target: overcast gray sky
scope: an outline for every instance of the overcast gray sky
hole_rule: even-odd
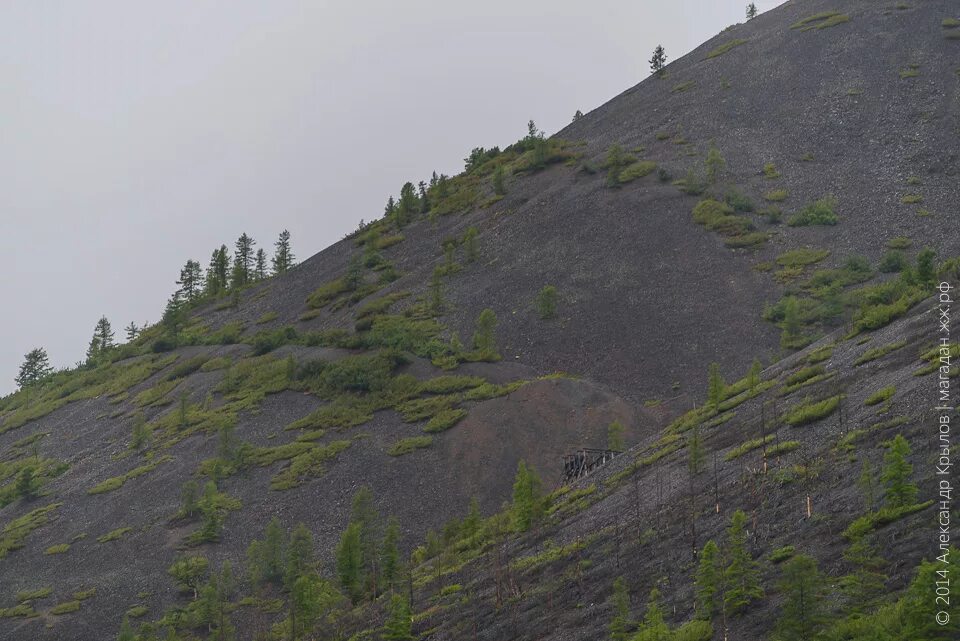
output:
[[[550,134],[566,124],[576,109],[589,111],[646,77],[651,48],[662,42],[671,61],[744,16],[743,0],[486,0],[482,2],[435,0],[333,2],[280,0],[260,1],[7,0],[0,5],[0,243],[6,269],[0,288],[0,394],[10,392],[22,355],[35,346],[46,346],[54,365],[71,365],[82,358],[97,318],[107,314],[118,333],[130,321],[156,320],[187,257],[206,263],[213,248],[248,232],[268,251],[282,228],[290,229],[298,258],[307,258],[355,228],[359,220],[381,216],[385,199],[407,180],[423,180],[434,170],[456,174],[472,146],[506,145],[521,137],[531,117]],[[780,0],[758,1],[761,11],[780,4]]]

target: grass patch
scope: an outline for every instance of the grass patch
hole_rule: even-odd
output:
[[[133,618],[138,618],[143,616],[148,613],[148,608],[142,605],[138,605],[130,608],[126,611],[126,616]]]
[[[874,512],[863,515],[852,522],[843,533],[844,537],[851,541],[857,540],[870,533],[879,527],[896,521],[909,515],[924,510],[935,503],[931,500],[926,502],[894,508],[886,507]]]
[[[411,453],[418,449],[429,448],[433,442],[433,436],[417,436],[402,439],[393,444],[389,449],[387,453],[391,456],[400,456]]]
[[[7,523],[0,534],[0,559],[5,558],[10,552],[23,547],[25,539],[30,533],[49,522],[49,514],[63,504],[61,503],[54,503],[31,511]]]
[[[61,554],[65,553],[70,549],[71,545],[66,543],[49,546],[44,552],[45,555],[50,555]]]
[[[864,402],[865,405],[870,406],[877,405],[890,399],[895,393],[897,389],[893,386],[888,386],[879,390],[867,398]]]
[[[61,615],[78,611],[80,608],[81,602],[77,600],[71,600],[55,605],[49,612],[53,615]]]
[[[19,591],[15,596],[17,602],[20,603],[47,598],[52,595],[52,588],[48,587],[44,587],[32,590]]]
[[[823,250],[807,248],[799,248],[793,250],[787,251],[776,258],[777,264],[783,267],[801,267],[820,262],[830,255],[830,250]]]
[[[906,340],[902,340],[867,350],[853,362],[854,366],[858,366],[881,358],[893,352],[902,348],[907,344]]]
[[[919,69],[914,68],[909,68],[899,70],[899,77],[902,79],[907,79],[921,76]]]
[[[769,434],[767,436],[746,441],[729,452],[724,456],[724,460],[728,461],[732,461],[749,452],[771,443],[775,438],[775,434]]]
[[[295,446],[282,451],[283,456],[279,456],[274,452],[264,456],[264,450],[273,450],[277,448],[261,448],[254,453],[254,460],[261,465],[270,464],[262,462],[268,459],[271,463],[288,457],[290,464],[273,477],[270,483],[270,490],[284,490],[299,486],[308,479],[320,477],[325,473],[328,463],[351,445],[350,441],[342,440],[331,442],[325,445],[320,445],[314,442],[295,442],[287,445]],[[282,449],[287,446],[277,446]]]
[[[941,25],[944,29],[952,29],[960,27],[960,20],[953,18],[946,18],[942,20]]]
[[[816,364],[827,360],[832,357],[834,350],[834,345],[826,345],[810,352],[807,357],[807,362],[810,364]]]
[[[647,176],[656,169],[657,163],[652,161],[642,160],[633,163],[629,165],[620,172],[618,176],[618,182],[621,184],[627,183],[633,180]]]
[[[172,456],[166,455],[156,459],[150,463],[137,467],[123,475],[110,478],[87,490],[87,494],[94,495],[109,492],[120,488],[127,481],[150,472],[163,463],[172,460]]]
[[[793,24],[790,28],[794,30],[798,30],[803,32],[815,29],[820,30],[843,24],[850,20],[849,16],[836,11],[827,11],[812,15]]]
[[[912,193],[904,195],[901,199],[901,204],[918,204],[923,202],[923,196],[919,194]]]
[[[822,400],[814,402],[806,401],[792,408],[782,417],[784,422],[788,425],[795,427],[804,425],[818,421],[832,414],[839,406],[841,396],[833,396]]]
[[[787,199],[789,194],[788,190],[784,189],[775,189],[767,192],[763,196],[765,200],[772,202],[781,202]]]
[[[73,599],[82,601],[93,597],[96,593],[96,588],[88,588],[90,589],[73,592]]]
[[[693,217],[695,222],[711,230],[727,236],[734,236],[744,234],[752,230],[753,226],[748,218],[741,216],[733,215],[734,209],[730,205],[711,199],[706,199],[699,202],[693,209]]]
[[[133,530],[131,527],[120,527],[109,532],[95,539],[100,543],[104,543],[120,539]]]
[[[755,247],[764,244],[769,238],[769,234],[762,232],[752,232],[728,238],[724,240],[724,244],[730,248],[746,248]]]
[[[723,55],[733,49],[745,44],[749,41],[745,39],[734,39],[716,47],[708,53],[705,59],[711,59]]]
[[[423,428],[424,431],[434,433],[449,430],[467,415],[467,411],[462,409],[446,409],[439,412],[432,417]]]
[[[268,323],[277,319],[279,315],[277,312],[271,311],[272,312],[267,312],[260,316],[255,322],[255,324],[260,325]]]

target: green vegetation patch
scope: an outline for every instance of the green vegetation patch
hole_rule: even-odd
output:
[[[777,257],[776,261],[780,266],[787,267],[800,267],[820,262],[830,255],[829,250],[824,250],[808,248],[798,248],[784,253]]]
[[[745,234],[753,229],[753,224],[749,219],[743,216],[734,215],[734,208],[725,203],[710,199],[704,199],[693,208],[693,217],[695,222],[723,235],[730,236]]]
[[[66,543],[49,546],[44,552],[45,555],[50,555],[61,554],[65,553],[70,549],[71,545]]]
[[[104,543],[120,539],[132,531],[132,527],[119,527],[95,539],[100,543]]]
[[[790,409],[783,417],[783,421],[788,425],[796,427],[808,424],[822,419],[832,414],[839,406],[841,396],[833,396],[816,402],[806,401]]]
[[[54,503],[35,509],[7,523],[0,533],[0,559],[5,558],[10,552],[23,547],[24,541],[29,534],[49,522],[50,513],[60,507],[63,503]]]
[[[467,411],[463,409],[458,408],[456,409],[446,409],[439,412],[432,417],[423,428],[425,432],[438,432],[445,431],[451,428],[455,425],[467,415]]]
[[[854,366],[858,366],[876,360],[904,347],[907,343],[906,340],[902,340],[867,350],[859,357],[854,362]]]
[[[400,456],[411,453],[418,449],[422,449],[430,447],[433,442],[433,436],[417,436],[402,439],[393,444],[388,451],[389,456]]]
[[[645,160],[640,160],[630,164],[620,171],[617,177],[618,184],[626,184],[636,179],[644,177],[656,170],[657,166],[656,162]]]
[[[769,435],[747,441],[738,446],[726,454],[723,458],[727,461],[734,460],[747,453],[771,443],[775,438],[775,434],[769,434]]]
[[[810,352],[807,357],[807,362],[810,364],[816,364],[827,360],[832,357],[834,350],[834,345],[825,345]]]
[[[789,191],[785,189],[775,189],[769,191],[764,194],[764,199],[770,202],[781,202],[787,199],[789,195]]]
[[[77,600],[72,600],[60,603],[49,610],[50,614],[55,615],[61,615],[78,611],[81,606],[81,602]]]
[[[794,30],[807,31],[815,29],[820,30],[843,24],[850,20],[850,17],[837,11],[827,11],[812,15],[793,24],[790,28]]]
[[[772,551],[768,557],[770,562],[775,564],[780,563],[791,558],[795,555],[796,551],[795,547],[791,545],[788,545]]]
[[[52,588],[48,587],[44,587],[32,590],[19,591],[15,596],[17,602],[21,603],[50,597],[52,593]]]
[[[271,479],[270,486],[271,490],[284,490],[299,486],[308,479],[322,476],[325,472],[328,464],[351,445],[351,441],[339,440],[323,445],[313,442],[296,441],[292,443],[271,448],[258,448],[254,450],[251,461],[256,465],[265,466],[281,460],[289,460],[289,464]]]
[[[884,507],[877,511],[869,513],[854,520],[843,533],[844,538],[852,541],[861,538],[882,526],[896,521],[909,515],[923,510],[933,505],[934,501],[932,500],[921,503],[897,507]]]
[[[118,489],[129,480],[143,475],[152,471],[161,464],[172,460],[172,456],[166,455],[154,460],[146,464],[133,469],[121,476],[109,478],[86,491],[91,495],[109,492]]]
[[[723,55],[733,49],[745,44],[750,41],[744,39],[734,39],[718,46],[712,50],[707,54],[706,59],[711,59]]]
[[[840,220],[835,212],[837,204],[835,199],[831,196],[827,196],[816,201],[808,205],[792,216],[787,221],[790,226],[836,225]]]
[[[879,390],[867,398],[864,402],[865,405],[872,406],[886,401],[893,397],[896,392],[896,388],[893,386],[888,386]]]

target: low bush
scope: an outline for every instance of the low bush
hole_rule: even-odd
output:
[[[790,217],[788,221],[788,226],[835,225],[840,221],[835,212],[837,204],[835,199],[831,196],[827,196],[808,205],[797,213]]]
[[[768,191],[764,195],[764,199],[770,202],[780,202],[785,201],[789,194],[788,190],[784,189],[776,189]]]
[[[712,50],[706,55],[706,59],[711,59],[722,55],[737,47],[745,44],[749,41],[745,39],[734,39],[718,46]]]
[[[770,553],[768,558],[770,562],[775,564],[780,563],[794,556],[796,551],[795,546],[789,545],[777,549]]]
[[[841,396],[833,396],[822,400],[814,402],[807,401],[792,408],[783,416],[783,421],[788,425],[796,427],[815,422],[824,418],[832,414],[839,406]]]
[[[854,366],[858,366],[880,358],[907,345],[906,340],[902,340],[879,347],[870,349],[865,352],[854,361]]]
[[[908,267],[908,262],[904,253],[899,250],[891,250],[885,253],[878,264],[878,271],[885,273],[896,273],[901,272]]]
[[[827,258],[830,254],[829,250],[823,250],[808,248],[798,248],[784,253],[777,257],[776,261],[778,265],[785,267],[805,266],[819,262]]]
[[[866,406],[872,406],[887,401],[895,394],[896,390],[894,386],[888,386],[879,390],[867,398],[864,402]]]
[[[118,540],[133,530],[131,527],[119,527],[101,536],[96,539],[99,543],[103,543]]]
[[[55,605],[49,612],[53,615],[60,615],[74,612],[79,610],[81,605],[80,601],[72,600]]]

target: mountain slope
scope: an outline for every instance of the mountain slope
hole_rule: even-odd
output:
[[[702,401],[708,362],[717,361],[728,380],[741,377],[756,357],[774,365],[763,376],[779,385],[810,351],[781,360],[781,329],[761,316],[784,294],[803,300],[803,343],[825,333],[838,341],[860,322],[892,285],[908,304],[919,300],[916,282],[874,269],[893,237],[912,265],[921,246],[933,245],[942,259],[959,252],[951,211],[957,199],[958,42],[941,23],[956,5],[932,0],[901,11],[866,1],[792,2],[718,36],[545,141],[532,137],[481,161],[443,188],[431,186],[428,213],[380,219],[280,276],[194,303],[181,320],[152,328],[134,344],[116,349],[101,360],[0,401],[3,608],[16,608],[16,592],[52,587],[52,597],[28,599],[30,611],[5,610],[0,627],[10,638],[91,639],[112,636],[128,608],[143,605],[151,621],[185,600],[165,571],[185,552],[241,564],[248,545],[276,515],[287,528],[302,520],[313,531],[327,574],[356,489],[369,484],[382,514],[400,517],[405,551],[464,510],[473,495],[489,515],[509,497],[518,460],[530,462],[553,488],[560,475],[560,456],[580,447],[605,447],[610,422],[626,424],[628,444],[648,448],[674,418]],[[757,434],[753,422],[762,399],[789,405],[799,394],[847,396],[849,420],[867,426],[880,421],[860,398],[892,383],[897,391],[891,411],[907,420],[865,438],[870,453],[900,428],[913,438],[918,461],[930,453],[921,437],[923,377],[913,377],[925,316],[903,319],[906,303],[864,348],[854,338],[838,343],[829,377],[782,401],[771,392],[751,400],[707,436],[708,450],[720,452]],[[433,612],[423,564],[415,598],[419,633],[437,627],[436,638],[456,638],[478,620],[478,638],[589,638],[604,627],[591,605],[606,599],[612,577],[608,530],[591,543],[589,588],[575,575],[578,594],[526,572],[508,620],[491,609],[490,576],[475,561],[454,578],[480,598]],[[736,464],[724,465],[724,519],[736,506],[770,516],[772,528],[752,544],[763,552],[809,534],[831,541],[821,560],[831,571],[840,568],[842,516],[859,510],[834,447],[839,427],[826,422],[809,433],[780,428],[806,458],[829,462],[810,485],[835,516],[805,521],[796,511],[800,485],[758,477],[738,488]],[[534,535],[504,542],[512,559],[540,550],[547,536],[567,544],[628,509],[626,486],[611,482]],[[677,558],[689,551],[682,522],[657,532],[657,548],[627,547],[629,574],[671,578],[663,593],[678,607],[673,623],[689,618],[689,568],[675,563],[652,569],[646,558]],[[214,541],[190,543],[203,524],[199,517],[177,518],[185,483],[210,481],[240,505],[216,510],[223,524]],[[691,211],[703,200],[753,201],[731,236],[696,223]],[[832,191],[839,224],[792,227],[760,209],[782,207],[784,220]],[[914,536],[883,546],[905,562],[889,573],[900,588],[923,552]],[[683,454],[670,454],[657,469],[669,482],[665,497],[683,497]],[[908,339],[880,369],[852,365],[860,350]],[[482,309],[496,312],[495,350],[470,344]],[[743,623],[741,639],[762,637],[774,601],[759,606]],[[15,485],[25,467],[34,468],[41,481],[35,499],[18,499]],[[628,162],[612,170],[604,167],[614,145],[663,171]],[[556,315],[538,313],[537,295],[546,284],[557,288]],[[702,184],[711,146],[726,160],[716,183]],[[353,632],[377,620],[378,604],[347,617]],[[51,608],[95,587],[76,612],[56,616]],[[254,618],[277,615],[240,608],[234,615],[247,639]],[[652,467],[642,467],[642,513],[649,516]],[[721,531],[722,521],[704,515],[697,544]],[[130,447],[142,424],[151,426],[152,443]],[[496,166],[506,167],[505,194],[494,193]],[[556,603],[541,608],[546,586],[557,586]],[[836,302],[841,312],[817,317],[811,310]],[[848,266],[853,255],[867,256],[867,268]],[[392,449],[402,444],[418,449],[393,457]],[[784,199],[763,202],[773,190],[785,190]],[[596,477],[606,479],[633,453]],[[841,13],[797,24],[824,11]]]

